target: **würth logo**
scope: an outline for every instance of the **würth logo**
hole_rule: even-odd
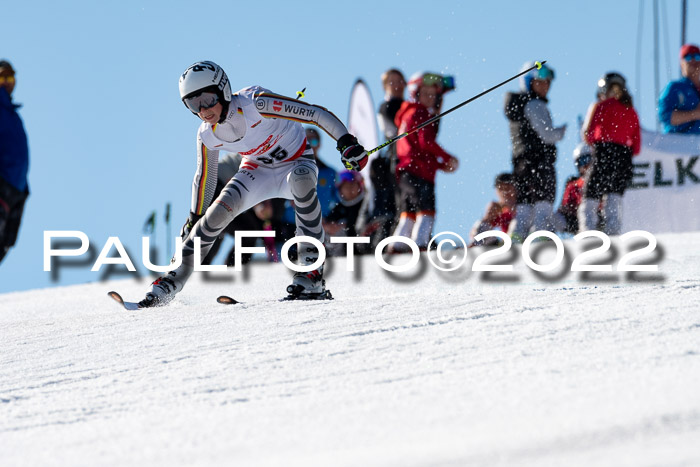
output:
[[[283,103],[280,101],[274,100],[273,103],[273,109],[278,112],[281,111]]]

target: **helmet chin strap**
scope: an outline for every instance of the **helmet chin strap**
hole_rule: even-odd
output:
[[[222,99],[221,101],[222,105],[222,111],[220,117],[220,118],[217,123],[220,124],[224,122],[228,114],[230,106],[230,102],[228,102]]]

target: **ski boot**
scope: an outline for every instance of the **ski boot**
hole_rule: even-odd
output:
[[[304,300],[333,299],[329,291],[325,289],[325,281],[323,278],[323,271],[324,267],[322,264],[318,269],[308,272],[298,272],[294,274],[293,281],[287,288],[288,295],[285,300]],[[317,261],[319,254],[318,249],[312,245],[307,243],[300,243],[298,251],[300,265],[312,264]]]
[[[331,292],[325,289],[325,281],[323,278],[323,265],[319,268],[310,272],[299,272],[295,273],[292,283],[287,288],[288,295],[284,300],[309,300],[332,299]]]
[[[176,274],[172,270],[164,276],[160,277],[153,282],[150,289],[146,294],[146,298],[139,302],[138,305],[143,308],[150,307],[154,307],[167,305],[174,297],[178,290],[178,286],[174,279]]]

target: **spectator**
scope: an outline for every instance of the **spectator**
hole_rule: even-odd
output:
[[[700,134],[700,48],[693,44],[686,44],[681,47],[680,54],[680,63],[682,78],[678,80],[670,82],[659,97],[658,110],[659,119],[665,133],[687,133]]]
[[[357,228],[358,220],[365,196],[364,182],[362,176],[357,172],[345,170],[339,173],[336,185],[340,197],[340,201],[324,220],[324,230],[331,236],[357,236]],[[339,248],[333,253],[337,255],[344,255],[346,251],[345,245],[337,244]],[[331,244],[329,249],[334,250],[335,244]]]
[[[510,224],[514,217],[517,195],[512,174],[508,173],[501,173],[496,177],[494,186],[499,201],[493,201],[488,204],[483,218],[475,223],[470,234],[472,242],[469,246],[477,246],[492,245],[497,243],[496,237],[490,237],[478,242],[474,241],[474,237],[483,232],[491,230],[500,230],[507,233]]]
[[[372,243],[375,244],[388,236],[396,225],[397,209],[397,188],[395,174],[397,162],[396,145],[391,145],[371,161],[369,176],[374,190],[374,211],[367,216],[369,220],[369,228],[374,232]],[[400,70],[393,68],[381,74],[382,84],[385,93],[384,102],[379,106],[378,119],[379,127],[387,141],[395,137],[398,131],[394,121],[396,114],[404,101],[404,92],[406,85],[405,78]]]
[[[396,114],[404,101],[404,94],[406,83],[404,76],[400,70],[393,68],[383,73],[381,77],[382,81],[382,85],[385,93],[384,101],[380,106],[378,116],[378,124],[386,139],[388,140],[394,137],[398,134],[398,129],[394,121]],[[386,152],[396,152],[390,149]],[[394,146],[389,147],[394,149]]]
[[[575,149],[573,155],[574,163],[578,172],[578,176],[572,176],[567,180],[561,204],[559,208],[553,215],[553,220],[555,231],[576,234],[578,231],[578,221],[577,212],[582,199],[582,192],[584,181],[584,177],[591,165],[593,151],[591,147],[585,143],[581,143]]]
[[[27,138],[22,121],[16,110],[21,106],[12,102],[12,95],[15,85],[15,71],[10,63],[5,60],[0,60],[0,263],[11,247],[15,245],[23,213],[25,202],[29,194],[27,176],[29,164],[29,155]]]
[[[638,116],[633,107],[632,98],[627,90],[625,78],[618,73],[610,72],[597,81],[600,92],[606,99],[591,105],[582,129],[583,140],[593,147],[593,159],[592,166],[584,178],[583,199],[578,209],[579,231],[593,230],[597,228],[597,211],[602,201],[603,221],[605,225],[604,232],[610,235],[619,235],[621,230],[622,197],[632,177],[632,157],[640,152],[641,140],[640,126]]]
[[[505,104],[505,114],[509,121],[513,150],[512,155],[513,173],[517,194],[516,216],[510,227],[509,232],[514,242],[523,242],[532,228],[536,230],[552,230],[551,217],[556,191],[556,179],[555,164],[557,152],[555,144],[564,137],[566,126],[554,127],[548,105],[547,95],[554,77],[554,70],[543,64],[539,69],[532,70],[520,78],[521,93],[507,93]],[[522,69],[532,68],[535,63],[526,63]]]
[[[458,166],[458,160],[447,152],[436,142],[437,132],[437,124],[432,124],[396,142],[398,161],[396,172],[401,200],[401,217],[393,235],[409,237],[421,248],[426,248],[431,237],[435,216],[436,205],[435,190],[436,171],[454,172]],[[433,117],[430,109],[435,109],[443,90],[443,78],[439,75],[428,73],[415,73],[408,84],[409,100],[402,104],[395,118],[395,123],[400,134],[418,126]],[[404,244],[395,244],[392,250],[403,249]]]

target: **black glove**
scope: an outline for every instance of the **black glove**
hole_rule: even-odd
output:
[[[187,237],[194,226],[199,220],[203,215],[198,215],[191,212],[190,213],[187,220],[181,229],[180,235],[184,242]]]
[[[346,168],[350,170],[360,171],[366,166],[368,159],[368,155],[364,148],[358,142],[355,136],[348,133],[337,140],[337,148],[341,155],[341,160]]]

